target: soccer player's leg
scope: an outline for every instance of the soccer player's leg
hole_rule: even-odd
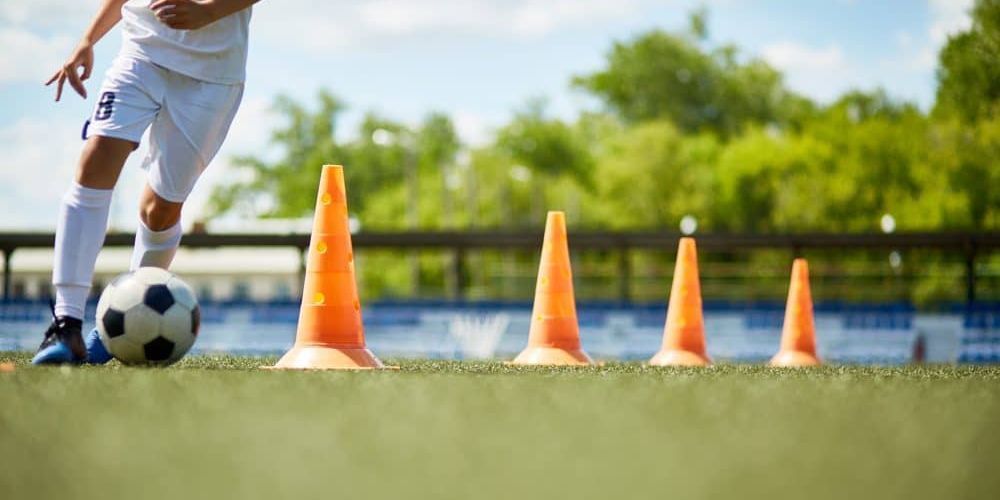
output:
[[[182,236],[181,213],[184,203],[202,173],[221,147],[237,110],[242,94],[242,85],[225,85],[202,82],[173,72],[169,77],[163,111],[152,124],[150,132],[150,153],[145,166],[148,170],[147,183],[141,196],[138,228],[132,259],[132,270],[142,267],[156,267],[168,269],[174,258]]]
[[[139,199],[139,219],[138,226],[131,264],[131,270],[135,270],[141,267],[156,267],[164,269],[169,269],[178,248],[182,235],[180,220],[183,203],[167,200],[156,193],[147,182]]]
[[[131,263],[132,271],[141,267],[156,267],[168,269],[172,262],[182,237],[181,216],[183,205],[201,174],[220,149],[241,101],[243,89],[242,85],[224,85],[207,83],[176,74],[170,74],[165,89],[164,107],[152,124],[150,135],[150,151],[144,166],[148,172],[147,182],[139,201],[139,220]],[[95,329],[88,336],[86,342],[89,362],[97,364],[108,362],[111,358]]]
[[[113,188],[128,156],[135,149],[135,143],[121,139],[97,136],[89,138],[82,153],[75,181],[62,199],[56,236],[53,282],[56,293],[52,322],[46,331],[33,363],[38,364],[81,363],[87,357],[85,344],[81,335],[86,299],[89,294],[94,265],[105,236]]]
[[[183,204],[171,202],[156,195],[147,183],[140,198],[139,222],[130,270],[134,271],[141,267],[154,267],[168,269],[173,259],[181,238],[180,216]],[[105,364],[111,360],[112,356],[108,351],[95,327],[86,337],[87,362],[91,364]]]
[[[88,342],[83,341],[81,331],[87,299],[90,291],[95,263],[106,233],[112,192],[126,159],[137,146],[144,132],[159,112],[164,86],[164,70],[147,63],[120,58],[105,76],[97,106],[89,122],[89,137],[84,147],[75,181],[63,199],[57,227],[53,276],[55,295],[52,323],[46,331],[33,364],[80,363],[88,359]]]
[[[169,201],[156,194],[147,183],[140,198],[139,221],[130,269],[133,271],[141,267],[154,267],[168,269],[174,257],[182,235],[180,220],[183,204]],[[103,343],[96,328],[87,335],[85,342],[88,364],[105,364],[113,358]]]

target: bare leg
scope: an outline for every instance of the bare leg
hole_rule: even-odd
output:
[[[126,160],[138,145],[128,140],[96,136],[88,138],[82,153],[76,176],[76,182],[82,186],[93,189],[112,190],[116,184]]]
[[[169,201],[157,195],[147,183],[144,187],[143,191],[140,197],[140,220],[150,229],[154,231],[163,231],[178,224],[180,220],[183,204]]]

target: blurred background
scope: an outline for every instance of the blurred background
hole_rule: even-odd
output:
[[[573,265],[586,347],[605,358],[640,359],[655,352],[671,278],[677,235],[692,234],[711,242],[700,255],[711,351],[718,359],[763,360],[776,346],[792,256],[809,257],[820,320],[821,355],[847,362],[1000,361],[1000,99],[1000,0],[829,1],[457,0],[315,2],[303,0],[264,0],[254,8],[246,96],[228,140],[185,208],[185,228],[196,235],[258,235],[274,244],[182,249],[173,269],[194,285],[210,313],[202,350],[278,352],[291,343],[300,288],[301,244],[308,235],[320,168],[325,163],[345,164],[358,262],[358,278],[371,342],[379,353],[436,357],[491,357],[515,351],[525,337],[545,211],[565,210],[571,231],[593,242],[573,248]],[[0,246],[4,251],[6,295],[0,313],[0,348],[32,348],[45,320],[52,252],[44,248],[82,143],[78,138],[100,79],[120,46],[116,29],[99,46],[89,102],[71,95],[58,105],[42,84],[68,54],[99,3],[95,0],[0,0],[0,76]],[[141,148],[127,166],[113,204],[111,232],[128,233],[136,227],[136,199],[143,180]],[[98,286],[127,268],[129,250],[109,247],[98,261]],[[638,234],[651,235],[656,244],[599,244]],[[420,237],[473,244],[417,245]]]

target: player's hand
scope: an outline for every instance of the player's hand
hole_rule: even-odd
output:
[[[71,87],[82,97],[86,99],[87,93],[83,83],[90,77],[94,61],[93,48],[91,44],[84,42],[80,43],[62,67],[44,84],[48,86],[57,81],[55,101],[60,101],[64,84],[68,80]]]
[[[199,29],[217,20],[211,0],[156,0],[149,6],[159,21],[171,28],[181,30],[194,30]]]

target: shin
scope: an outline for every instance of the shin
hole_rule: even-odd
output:
[[[86,144],[81,159],[76,180],[63,197],[57,226],[53,272],[53,283],[55,290],[55,315],[83,319],[86,300],[89,293],[96,259],[105,238],[113,188],[128,155],[134,148],[136,144],[124,140],[93,136]]]

